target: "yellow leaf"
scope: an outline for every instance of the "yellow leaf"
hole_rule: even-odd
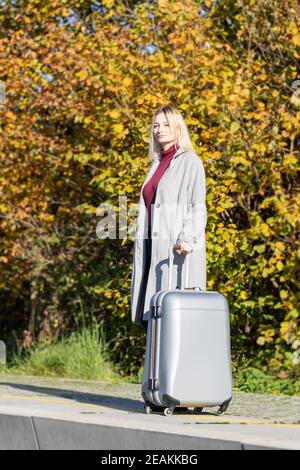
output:
[[[231,240],[230,239],[230,236],[228,232],[223,230],[222,233],[222,238],[227,241]]]
[[[286,166],[297,164],[297,157],[293,154],[289,154],[285,155],[283,162],[283,165]]]
[[[121,113],[120,112],[119,110],[112,110],[109,114],[109,115],[112,119],[116,119],[120,118]]]
[[[283,339],[286,339],[284,340],[288,341],[289,335],[289,326],[290,326],[288,321],[285,321],[281,323],[280,328],[280,333]]]
[[[124,131],[124,127],[122,123],[118,123],[113,126],[114,131],[117,136],[122,136]]]
[[[282,262],[283,261],[278,261],[276,265],[277,268],[280,272],[284,267],[284,266]]]
[[[6,114],[6,116],[10,119],[14,121],[16,120],[16,114],[12,113],[11,111],[7,111]]]
[[[231,122],[230,131],[234,133],[235,132],[240,128],[240,127],[239,123],[235,122],[233,122],[232,124]]]
[[[289,295],[288,292],[289,291],[283,290],[280,291],[280,296],[282,300],[287,299]]]
[[[77,77],[82,80],[84,80],[88,77],[88,73],[84,70],[82,70],[78,72],[74,75]]]
[[[240,294],[240,298],[245,299],[248,297],[248,293],[245,291],[241,291]]]
[[[124,78],[123,83],[126,87],[131,85],[132,83],[132,79],[129,77],[125,77],[125,80]]]
[[[297,34],[293,36],[292,39],[293,43],[298,46],[300,46],[300,34]]]
[[[261,346],[265,344],[266,340],[264,337],[260,337],[256,339],[258,340],[256,341],[258,345],[262,345]]]
[[[106,7],[108,8],[112,8],[114,5],[114,0],[102,0],[102,4]]]

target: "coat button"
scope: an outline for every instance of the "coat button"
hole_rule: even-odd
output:
[[[153,235],[155,237],[159,236],[158,235],[158,232],[154,232]]]
[[[160,204],[158,203],[157,202],[155,206],[158,208],[160,207]]]

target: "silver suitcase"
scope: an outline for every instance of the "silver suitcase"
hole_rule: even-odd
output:
[[[171,260],[173,260],[173,247],[171,244],[169,258],[169,269],[168,290],[158,292],[153,295],[150,302],[150,318],[148,322],[145,360],[141,391],[145,403],[144,407],[147,414],[153,411],[163,411],[165,416],[170,416],[176,407],[195,408],[195,412],[201,412],[204,407],[218,406],[220,415],[225,412],[232,397],[232,383],[229,312],[226,298],[221,294],[215,291],[204,291],[198,287],[188,288],[178,287],[172,290],[171,271]],[[189,255],[181,255],[186,257],[185,285],[188,286],[188,273]]]

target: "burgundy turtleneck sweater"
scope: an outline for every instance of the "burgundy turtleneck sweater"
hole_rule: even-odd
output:
[[[170,163],[173,157],[177,150],[176,144],[173,144],[170,148],[166,150],[162,150],[161,155],[160,163],[155,172],[150,179],[146,184],[143,189],[143,195],[147,209],[148,213],[148,230],[150,231],[152,213],[151,209],[151,205],[154,204],[156,195],[156,190],[160,180]]]

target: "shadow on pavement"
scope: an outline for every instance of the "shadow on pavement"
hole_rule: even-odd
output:
[[[6,382],[4,383],[0,383],[0,385],[7,386],[17,389],[50,396],[55,396],[61,398],[70,399],[80,403],[98,405],[104,406],[111,408],[127,411],[138,412],[144,412],[143,402],[137,400],[114,396],[75,391],[73,390],[67,390],[58,388],[44,387],[34,385],[20,384]]]
[[[16,389],[41,394],[63,398],[75,401],[79,403],[98,405],[118,410],[127,411],[134,413],[144,414],[144,404],[142,400],[138,400],[116,396],[97,394],[57,388],[36,386],[37,385],[19,384],[7,382],[0,383],[0,386],[9,386]],[[174,414],[178,414],[187,413],[194,414],[194,411],[181,410],[180,408],[176,408]],[[206,412],[202,411],[201,416],[218,416],[218,414],[213,412]],[[158,414],[163,414],[163,410]],[[89,411],[88,414],[93,413]]]

